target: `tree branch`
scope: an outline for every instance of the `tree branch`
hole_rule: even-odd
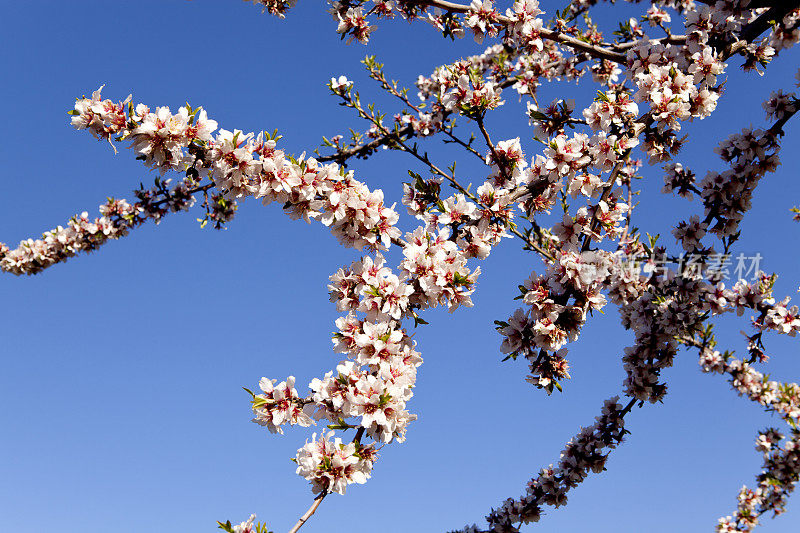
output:
[[[594,57],[608,60],[620,64],[626,64],[626,59],[625,55],[599,46],[590,44],[554,30],[543,28],[539,32],[540,36],[545,39],[562,44],[579,51],[584,52]],[[420,4],[433,6],[451,12],[462,13],[466,13],[470,11],[469,6],[453,3],[446,0],[416,0]],[[498,13],[497,20],[506,25],[513,23],[512,19]]]
[[[328,492],[323,491],[315,498],[312,504],[306,512],[301,516],[296,524],[290,529],[288,533],[296,533],[310,518],[314,514],[321,503],[326,496]]]

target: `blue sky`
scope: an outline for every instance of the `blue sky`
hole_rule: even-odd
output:
[[[29,278],[2,277],[0,284],[0,402],[0,515],[5,530],[78,532],[215,531],[215,520],[242,521],[253,511],[276,532],[286,531],[311,502],[310,490],[288,460],[312,432],[297,428],[275,437],[251,422],[246,387],[255,387],[261,375],[281,379],[293,374],[301,385],[333,368],[339,360],[329,341],[337,313],[326,292],[327,277],[359,254],[340,247],[324,227],[290,220],[276,207],[245,201],[227,231],[200,230],[193,214],[170,215],[159,226],[145,225],[123,240]],[[106,83],[105,96],[177,108],[185,102],[204,106],[221,127],[249,131],[280,129],[287,153],[311,152],[325,136],[367,127],[335,103],[324,84],[342,73],[355,80],[364,100],[388,102],[364,76],[358,62],[369,52],[386,64],[387,74],[410,86],[418,74],[483,48],[466,39],[452,44],[426,26],[395,21],[381,26],[368,47],[340,42],[333,21],[317,2],[304,1],[282,22],[243,2],[155,0],[132,2],[1,2],[4,124],[0,131],[0,157],[5,183],[0,199],[0,240],[12,246],[60,224],[85,209],[93,214],[107,196],[131,198],[131,190],[155,177],[123,148],[119,154],[68,125],[73,99]],[[443,531],[481,520],[491,507],[523,491],[525,482],[540,468],[556,461],[565,442],[598,414],[603,400],[620,392],[624,375],[619,354],[632,340],[612,308],[588,322],[580,341],[569,346],[573,380],[551,398],[524,382],[524,362],[503,362],[492,321],[513,313],[518,284],[541,265],[509,239],[483,263],[474,309],[429,313],[415,337],[424,359],[410,409],[420,415],[404,444],[386,446],[369,482],[327,499],[304,531]],[[637,409],[628,417],[629,438],[610,458],[607,471],[570,492],[567,507],[548,511],[539,526],[545,530],[640,531],[712,530],[717,518],[732,513],[740,486],[753,483],[762,461],[752,445],[759,429],[780,423],[731,391],[723,380],[699,372],[695,353],[682,352],[665,375],[670,390],[663,404]],[[736,252],[761,253],[765,270],[780,272],[776,295],[794,295],[800,282],[796,247],[800,225],[791,221],[790,207],[799,204],[797,124],[788,124],[781,167],[760,184]],[[731,60],[725,94],[712,118],[686,128],[691,140],[679,159],[699,173],[723,167],[711,149],[734,130],[765,124],[761,103],[774,88],[792,88],[799,54],[790,51],[779,58],[764,77],[742,73]],[[662,171],[646,167],[636,225],[675,246],[669,231],[679,219],[699,211],[698,204],[661,194]],[[402,154],[386,153],[352,166],[361,179],[399,203],[407,169],[423,170]],[[536,150],[514,94],[508,91],[505,109],[487,121],[495,140],[520,136],[529,158]],[[773,379],[799,380],[794,339],[768,337]],[[585,106],[594,92],[588,84],[543,89],[541,101],[568,94]],[[765,521],[764,532],[795,532],[800,503],[791,502],[786,516]],[[722,322],[726,348],[742,351],[746,319]],[[459,154],[459,173],[477,185],[486,173]],[[618,6],[601,10],[606,29],[636,8]],[[457,153],[433,140],[428,150],[447,164]],[[543,4],[549,13],[561,5]]]

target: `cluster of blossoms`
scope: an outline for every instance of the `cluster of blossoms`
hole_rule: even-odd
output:
[[[687,44],[705,43],[714,42],[715,46],[738,52],[746,58],[744,65],[745,69],[751,69],[767,65],[779,50],[793,46],[799,36],[793,30],[797,9],[792,9],[788,4],[784,16],[776,17],[776,13],[770,13],[768,17],[784,19],[772,27],[769,23],[762,28],[760,19],[767,9],[751,2],[735,0],[717,2],[712,6],[708,5],[694,6],[686,11]],[[771,30],[767,36],[759,40],[757,35],[766,30]],[[756,28],[754,34],[749,33]]]
[[[763,374],[755,369],[748,363],[732,357],[729,353],[721,353],[715,350],[707,349],[702,352],[700,359],[700,364],[704,372],[710,372],[728,375],[732,386],[739,394],[743,395],[776,413],[788,423],[794,429],[800,421],[800,386],[795,383],[780,383],[769,379]],[[770,447],[761,445],[761,449],[767,449]]]
[[[318,441],[316,435],[297,452],[297,473],[310,481],[315,492],[344,492],[349,483],[363,483],[368,479],[377,454],[375,445],[361,445],[361,434],[365,435],[380,443],[405,440],[406,426],[417,417],[406,410],[406,404],[413,395],[412,389],[416,380],[416,370],[422,360],[411,339],[401,326],[401,320],[412,313],[410,298],[413,292],[412,286],[392,273],[379,253],[374,258],[368,255],[330,276],[329,294],[339,310],[348,313],[336,321],[337,331],[334,336],[335,351],[346,354],[349,359],[340,363],[335,370],[311,381],[309,387],[311,394],[305,398],[298,397],[293,376],[276,386],[273,381],[262,377],[261,388],[264,393],[253,397],[254,421],[274,432],[281,432],[280,424],[308,426],[314,423],[312,418],[330,420],[334,429],[360,428],[353,442],[345,444],[331,433],[323,433]]]
[[[511,54],[501,45],[492,45],[483,54],[467,58],[472,71],[503,87],[510,85],[521,96],[533,97],[542,80],[552,81],[559,80],[569,81],[579,79],[585,72],[578,67],[578,62],[574,56],[567,55],[552,42],[547,41],[541,46],[515,56]],[[448,67],[441,67],[429,78],[419,77],[418,86],[431,84],[435,87],[447,87],[452,85],[452,81],[442,77],[442,72],[447,72]]]
[[[701,351],[700,363],[703,371],[728,375],[732,387],[741,395],[745,396],[783,418],[791,427],[791,438],[786,438],[777,429],[771,428],[760,432],[756,442],[756,449],[763,454],[764,461],[761,474],[757,478],[757,485],[755,489],[744,487],[739,492],[737,509],[733,516],[721,518],[716,530],[721,533],[736,532],[750,532],[759,522],[759,517],[766,512],[783,513],[788,497],[793,491],[800,476],[800,435],[796,426],[800,420],[800,387],[795,383],[780,383],[769,379],[746,362],[734,358],[729,354],[707,348]]]
[[[452,311],[461,306],[472,307],[472,302],[470,296],[474,290],[475,281],[480,272],[480,267],[471,272],[467,266],[467,257],[455,242],[449,240],[450,232],[445,227],[437,232],[429,231],[422,227],[406,235],[407,244],[403,249],[404,258],[399,266],[405,274],[413,280],[415,290],[412,296],[412,302],[421,309],[446,305]]]
[[[676,192],[680,196],[690,200],[692,199],[692,191],[695,190],[694,184],[696,175],[689,169],[684,168],[681,163],[672,163],[664,166],[665,174],[664,178],[665,184],[661,192],[666,193]]]
[[[777,91],[773,91],[769,99],[762,104],[768,119],[774,119],[780,121],[784,119],[797,111],[798,101],[794,93],[788,93],[781,90]]]
[[[771,330],[794,337],[800,329],[800,310],[796,305],[788,307],[789,297],[769,307],[763,319],[753,323],[756,327],[762,330]]]
[[[565,54],[554,42],[532,39],[525,53],[510,53],[509,49],[499,44],[491,46],[483,53],[437,68],[430,77],[419,76],[417,83],[419,99],[429,106],[427,111],[422,111],[414,106],[414,112],[405,111],[393,117],[401,135],[429,136],[445,128],[448,117],[453,113],[460,113],[472,117],[477,116],[502,104],[500,93],[503,88],[513,85],[520,95],[534,96],[541,78],[549,80],[576,80],[586,71],[578,67],[581,61],[577,56]],[[538,12],[538,5],[534,0],[515,4],[516,14],[509,12],[508,17],[518,17],[516,28],[524,34],[530,33],[526,28],[541,26],[541,19],[535,18],[533,14]],[[604,82],[615,80],[620,71],[613,63],[604,60],[602,70],[608,70]],[[368,146],[353,145],[351,152],[362,157],[369,154]],[[372,138],[381,137],[374,123],[366,135]],[[343,86],[334,80],[332,88],[336,94],[342,94]],[[601,72],[592,66],[593,76],[598,77]],[[449,22],[454,19],[445,17]]]
[[[261,379],[259,386],[263,394],[253,395],[253,410],[255,415],[253,422],[268,428],[271,433],[283,433],[282,424],[298,425],[305,427],[312,425],[312,419],[304,410],[306,402],[299,397],[294,386],[295,380],[294,376],[289,376],[286,380],[275,386],[275,380],[270,380],[266,378]]]
[[[620,307],[624,326],[635,332],[636,340],[634,345],[625,349],[623,360],[626,377],[624,383],[625,394],[640,401],[657,402],[662,400],[667,390],[666,384],[660,381],[660,375],[662,370],[671,366],[677,351],[677,339],[697,328],[702,319],[695,311],[698,307],[702,307],[702,289],[705,285],[703,281],[677,276],[671,279],[649,279],[650,288],[631,304]]]
[[[267,528],[265,524],[255,522],[256,514],[252,514],[247,520],[233,526],[229,520],[226,523],[218,522],[218,528],[229,533],[271,533]]]
[[[705,284],[701,288],[703,302],[701,309],[717,315],[734,312],[739,316],[750,310],[758,312],[758,316],[753,316],[750,321],[757,333],[750,340],[749,351],[754,359],[761,360],[765,358],[759,347],[752,344],[756,339],[760,339],[764,332],[771,331],[793,337],[800,331],[800,311],[797,306],[789,307],[790,297],[777,302],[773,296],[773,288],[777,276],[758,272],[754,282],[740,280],[730,289],[725,288],[725,283]]]
[[[484,36],[493,37],[497,35],[498,31],[498,13],[494,10],[493,0],[472,0],[464,22],[473,32],[476,42],[482,43]]]
[[[322,379],[314,379],[310,385],[318,409],[316,415],[334,421],[353,417],[360,418],[359,426],[365,429],[367,435],[380,442],[404,441],[407,427],[417,417],[405,409],[407,401],[413,396],[412,389],[416,379],[416,368],[423,361],[404,329],[391,329],[393,323],[360,321],[351,316],[336,322],[344,330],[336,334],[337,351],[341,351],[357,360],[342,362],[336,369],[336,373],[328,371]]]
[[[498,508],[492,510],[487,519],[491,532],[518,531],[514,524],[526,524],[537,521],[541,518],[543,504],[558,507],[566,504],[568,491],[576,486],[586,478],[590,472],[598,473],[604,470],[609,451],[617,446],[622,440],[626,432],[624,428],[624,414],[630,408],[623,408],[617,396],[604,402],[601,414],[597,416],[593,425],[582,429],[575,437],[568,442],[562,453],[558,465],[543,468],[538,475],[528,482],[526,494],[518,499],[509,498]],[[474,533],[479,531],[475,525],[463,528],[462,533]]]
[[[681,122],[710,115],[716,107],[720,89],[716,85],[718,75],[724,71],[725,65],[709,46],[690,55],[683,49],[659,42],[642,39],[627,54],[628,77],[635,83],[638,90],[633,95],[636,102],[648,104],[650,117],[655,121],[655,127],[650,126],[645,131],[645,148],[652,163],[668,160],[680,145],[675,133],[681,129]]]
[[[787,12],[780,21],[780,23],[775,25],[769,39],[769,45],[776,53],[782,50],[790,48],[800,41],[800,28],[797,26],[800,21],[800,8],[795,8]]]
[[[602,471],[607,455],[601,450],[613,448],[624,436],[622,415],[637,401],[657,402],[666,394],[666,385],[659,382],[660,370],[670,366],[677,351],[676,338],[681,338],[696,330],[701,317],[694,309],[712,310],[716,313],[770,308],[772,283],[767,278],[751,285],[741,280],[733,290],[725,291],[724,286],[713,287],[701,281],[676,276],[663,280],[647,280],[653,286],[648,291],[641,280],[633,280],[627,291],[610,291],[615,302],[619,303],[624,325],[636,333],[636,345],[625,350],[624,363],[628,376],[625,381],[625,392],[632,400],[624,410],[615,399],[607,403],[595,426],[584,430],[568,444],[557,467],[546,468],[528,485],[528,494],[517,500],[509,499],[487,517],[491,531],[515,531],[515,525],[538,521],[543,503],[557,507],[565,504],[568,490],[584,479],[589,471]],[[759,479],[761,484],[757,498],[750,497],[751,509],[760,504],[760,509],[781,510],[800,473],[793,440],[783,448],[773,446],[771,454],[765,454],[765,472]],[[759,400],[784,416],[796,419],[800,414],[800,388],[795,384],[782,385],[768,381],[746,364],[732,363],[736,375],[732,382],[741,393],[755,395],[770,391]],[[707,371],[725,371],[725,358],[715,351],[700,361]],[[530,284],[537,301],[545,293],[546,288]],[[480,531],[474,525],[463,530],[467,533]],[[720,529],[720,531],[750,531],[746,529]],[[748,369],[744,374],[739,371],[742,367]]]
[[[565,54],[555,43],[535,38],[536,28],[541,27],[541,19],[535,17],[539,5],[534,1],[515,3],[516,14],[507,14],[515,20],[511,35],[527,35],[526,46],[518,45],[517,54],[510,53],[508,49],[499,44],[492,45],[482,53],[436,69],[430,77],[419,76],[417,83],[419,100],[426,101],[436,110],[446,109],[433,113],[434,123],[440,123],[449,112],[455,111],[468,115],[492,109],[495,101],[499,103],[499,96],[493,99],[483,99],[483,93],[478,91],[477,98],[471,84],[475,84],[488,94],[496,93],[503,88],[511,85],[520,95],[535,96],[541,78],[548,80],[576,80],[585,72],[578,67],[579,61],[573,56]],[[420,122],[426,122],[420,114]]]
[[[774,516],[783,513],[789,496],[793,491],[798,480],[798,471],[800,471],[800,436],[793,430],[792,437],[784,440],[784,436],[776,430],[770,429],[760,433],[756,446],[763,454],[762,472],[757,476],[757,486],[754,490],[743,486],[738,495],[738,506],[733,516],[720,518],[716,529],[718,533],[751,532],[759,523],[759,516],[771,511]]]
[[[328,287],[331,301],[335,302],[339,311],[348,312],[364,312],[371,321],[382,316],[398,321],[406,315],[409,305],[409,297],[413,292],[413,288],[395,275],[385,266],[385,260],[380,253],[375,258],[367,257],[354,263],[348,268],[339,269],[330,279],[331,283]]]
[[[680,195],[691,199],[691,191],[698,193],[705,207],[705,217],[702,222],[696,215],[688,222],[681,222],[672,233],[687,251],[696,245],[706,232],[710,232],[722,238],[730,238],[738,232],[740,223],[751,206],[753,193],[760,180],[766,173],[775,171],[779,164],[779,137],[782,133],[781,125],[796,112],[795,99],[791,96],[792,106],[781,106],[780,117],[772,128],[766,131],[758,129],[743,129],[741,133],[734,134],[720,144],[716,152],[731,167],[721,173],[710,171],[696,186],[694,173],[680,165],[669,165],[666,169],[664,192],[676,191]],[[775,115],[770,104],[776,101],[774,94],[765,104],[771,117]]]
[[[724,161],[730,164],[731,168],[721,173],[709,172],[699,184],[706,217],[712,215],[717,223],[709,230],[722,237],[728,237],[736,232],[745,212],[750,209],[753,191],[761,178],[768,172],[774,171],[780,163],[778,153],[779,149],[778,136],[774,131],[743,129],[741,133],[733,134],[719,145],[716,151]]]
[[[468,72],[459,74],[452,89],[443,96],[441,102],[445,110],[452,112],[456,110],[467,116],[477,116],[489,110],[495,109],[504,103],[500,98],[501,88],[492,82],[470,76]]]
[[[445,300],[451,300],[459,285],[469,288],[478,271],[471,275],[465,266],[465,258],[485,259],[500,240],[509,236],[506,230],[512,223],[513,217],[511,192],[517,186],[524,183],[525,176],[522,170],[527,166],[518,138],[500,142],[486,155],[486,163],[493,170],[486,180],[472,195],[466,191],[441,199],[441,180],[436,178],[425,180],[417,175],[414,183],[405,183],[403,201],[409,213],[424,222],[425,226],[406,236],[407,244],[404,250],[406,258],[402,266],[406,271],[427,277],[422,290],[429,293],[428,302],[423,307],[434,306],[443,299],[435,291],[431,294],[431,287],[450,285],[445,295]],[[444,260],[440,263],[450,265],[445,271],[433,271],[431,266],[438,255]],[[457,304],[458,297],[452,302]]]
[[[218,123],[208,119],[205,111],[184,106],[175,115],[166,107],[158,107],[154,113],[141,103],[134,108],[129,99],[116,104],[109,100],[103,100],[98,89],[90,99],[82,98],[76,103],[72,121],[74,128],[88,130],[98,138],[108,139],[113,135],[119,135],[118,140],[130,139],[132,148],[148,167],[164,172],[174,170],[208,176],[227,198],[254,197],[268,204],[275,201],[283,204],[294,218],[315,219],[330,227],[332,232],[344,246],[375,249],[387,247],[401,233],[395,226],[398,216],[394,209],[384,205],[382,190],[372,191],[335,163],[320,165],[314,158],[295,160],[276,148],[276,139],[262,132],[257,136],[222,129],[213,137]]]
[[[285,18],[285,13],[290,9],[296,5],[297,0],[243,0],[247,2],[252,1],[253,4],[263,6],[263,11],[265,11],[272,15],[277,16],[281,18]]]
[[[343,38],[350,34],[349,42],[355,39],[364,44],[368,42],[370,33],[376,28],[369,25],[361,6],[353,7],[347,2],[332,1],[330,11],[336,21],[338,22],[337,33],[341,34]]]
[[[541,31],[543,28],[543,22],[539,15],[545,14],[539,7],[538,0],[521,0],[514,3],[512,8],[506,10],[506,16],[509,20],[508,25],[509,31],[508,39],[517,46],[529,51],[542,51],[545,46],[541,37]]]
[[[56,263],[61,262],[81,252],[94,250],[110,239],[116,239],[127,234],[138,211],[125,200],[110,200],[107,204],[102,205],[100,209],[103,216],[90,220],[87,211],[70,219],[66,227],[60,226],[43,234],[42,239],[28,239],[21,242],[18,248],[12,250],[0,243],[0,269],[18,275],[35,273]]]
[[[668,12],[662,9],[657,6],[653,5],[648,10],[645,17],[651,26],[659,26],[671,22],[671,17]]]
[[[613,127],[624,131],[628,129],[628,124],[635,118],[639,111],[638,105],[632,100],[629,94],[619,91],[609,91],[606,93],[601,93],[593,104],[583,111],[584,118],[589,126],[596,130],[604,132],[611,130]]]
[[[756,282],[738,281],[732,289],[726,289],[723,283],[714,284],[704,281],[704,272],[702,266],[698,269],[687,269],[667,272],[665,276],[646,279],[649,287],[635,284],[630,286],[628,294],[634,294],[637,288],[641,290],[636,300],[621,303],[620,309],[624,326],[636,332],[636,342],[634,346],[626,349],[623,359],[627,376],[625,382],[625,394],[640,401],[660,401],[666,393],[666,385],[659,382],[661,370],[671,366],[677,351],[677,340],[685,339],[702,329],[703,314],[708,312],[717,315],[735,311],[740,316],[747,310],[757,310],[761,312],[761,322],[765,321],[766,316],[780,316],[781,308],[785,309],[788,299],[775,307],[771,292],[776,278],[759,272]],[[751,343],[751,352],[756,353],[759,348]],[[695,246],[692,251],[699,252]]]
[[[478,77],[482,78],[484,73],[492,68],[495,63],[503,60],[504,53],[501,45],[493,45],[482,54],[468,57],[450,65],[446,65],[436,68],[429,78],[419,74],[416,84],[420,101],[426,101],[431,99],[439,100],[449,91],[456,87],[461,75]],[[497,86],[497,80],[491,79],[492,86]]]
[[[16,249],[10,249],[4,244],[0,242],[0,269],[16,275],[35,274],[57,263],[62,262],[82,252],[92,252],[110,240],[118,239],[128,234],[129,230],[149,220],[154,220],[157,224],[166,213],[188,210],[195,202],[193,194],[204,189],[191,179],[187,178],[171,189],[166,188],[170,180],[161,181],[157,180],[156,186],[149,190],[139,190],[135,193],[140,200],[132,204],[123,199],[108,199],[107,203],[100,206],[100,216],[90,219],[88,213],[84,212],[70,219],[66,227],[60,226],[43,234],[42,239],[27,239],[22,241]],[[213,202],[217,207],[220,202]]]
[[[547,42],[544,46],[513,57],[501,44],[492,45],[482,53],[436,69],[429,77],[419,76],[416,83],[420,100],[429,102],[434,110],[444,106],[445,113],[455,111],[467,115],[478,113],[493,109],[502,103],[499,96],[502,88],[512,86],[520,95],[535,96],[541,77],[550,80],[567,80],[579,78],[582,74],[573,56],[567,56],[552,43]]]
[[[578,243],[580,237],[585,235],[599,241],[604,235],[615,238],[623,232],[622,224],[631,207],[621,198],[621,194],[611,190],[616,185],[621,185],[630,179],[631,173],[625,168],[630,149],[638,144],[636,140],[626,136],[607,135],[601,132],[592,136],[582,133],[575,133],[570,136],[560,132],[550,140],[542,155],[537,155],[520,180],[531,190],[536,189],[537,195],[532,194],[523,200],[521,207],[528,214],[537,211],[548,211],[555,203],[563,189],[573,197],[600,198],[592,205],[580,207],[573,218],[567,215],[553,227],[553,233],[563,251],[573,251],[579,248]],[[610,175],[604,179],[602,174],[610,171]]]
[[[396,322],[361,321],[351,314],[338,320],[337,325],[341,330],[334,338],[337,350],[348,354],[353,358],[338,365],[335,372],[329,372],[321,379],[315,378],[309,385],[311,396],[301,399],[294,388],[294,377],[274,387],[272,380],[262,378],[261,387],[265,394],[255,395],[253,401],[254,421],[275,432],[281,432],[280,424],[308,426],[314,423],[311,417],[330,420],[334,429],[360,428],[356,438],[345,446],[339,437],[332,440],[333,432],[326,432],[317,440],[316,435],[296,453],[297,473],[310,481],[315,492],[335,492],[343,494],[350,483],[364,483],[369,477],[377,452],[374,444],[362,445],[360,441],[362,432],[380,443],[404,440],[407,425],[417,417],[405,409],[406,402],[411,398],[417,367],[422,361],[404,330],[394,329]],[[358,418],[357,427],[346,421]]]
[[[377,454],[373,446],[362,446],[355,442],[344,444],[340,438],[331,439],[333,432],[328,432],[321,435],[318,441],[316,432],[310,441],[298,451],[296,461],[298,465],[297,473],[311,481],[313,493],[318,493],[324,491],[344,494],[348,483],[365,483],[370,476],[373,464]]]
[[[355,427],[378,443],[405,440],[406,426],[417,417],[406,410],[406,403],[412,398],[417,369],[422,360],[408,334],[400,326],[402,319],[410,317],[417,319],[416,310],[443,304],[453,309],[461,305],[471,305],[469,297],[479,270],[472,273],[465,266],[466,258],[454,242],[431,235],[422,227],[407,235],[400,277],[392,273],[381,255],[367,256],[331,275],[329,288],[331,299],[339,310],[348,314],[336,320],[335,350],[350,357],[320,379],[315,378],[309,385],[312,395],[300,399],[293,387],[293,377],[274,387],[272,380],[262,379],[261,388],[266,394],[254,396],[255,421],[276,432],[282,423],[306,426],[312,423],[310,413],[317,419],[325,418],[335,424],[328,427],[340,429]],[[348,483],[365,483],[376,456],[374,445],[361,445],[360,434],[350,443],[344,446],[338,438],[332,442],[328,433],[319,441],[315,438],[297,452],[297,472],[312,483],[315,492],[323,491],[343,493]],[[446,236],[443,229],[438,237]],[[347,421],[358,419],[354,425]]]
[[[416,116],[408,113],[400,114],[395,116],[395,122],[403,127],[410,126],[415,134],[420,137],[427,137],[441,130],[444,126],[446,113],[444,109],[441,105],[436,105],[431,112],[419,112]]]
[[[560,380],[570,377],[563,347],[567,342],[576,340],[589,312],[602,309],[606,303],[606,299],[600,292],[603,285],[611,276],[617,266],[610,254],[600,251],[564,252],[549,266],[544,275],[532,274],[520,288],[523,302],[529,305],[528,310],[519,309],[505,322],[498,322],[498,331],[504,337],[500,351],[514,358],[521,355],[530,362],[531,375],[528,381],[550,393]],[[566,299],[574,296],[574,303],[566,306]]]

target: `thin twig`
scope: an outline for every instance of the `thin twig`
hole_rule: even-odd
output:
[[[450,142],[458,144],[480,159],[482,161],[484,161],[484,157],[476,150],[471,146],[472,139],[469,144],[456,136],[452,133],[452,129],[443,128],[440,130],[452,140],[450,141],[442,141],[446,143]]]
[[[295,525],[290,529],[288,533],[296,533],[308,520],[316,511],[322,501],[328,493],[326,491],[322,491],[317,497],[315,497],[314,501],[307,511],[303,514]]]
[[[494,143],[492,142],[488,132],[485,127],[482,116],[478,116],[475,120],[484,139],[495,161],[505,182],[509,182],[510,180],[507,170],[500,160],[499,156],[497,154]]]

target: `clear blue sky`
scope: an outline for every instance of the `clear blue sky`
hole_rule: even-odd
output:
[[[160,226],[147,225],[91,255],[75,258],[34,277],[0,279],[0,530],[61,533],[215,531],[215,520],[241,521],[254,511],[277,532],[286,531],[312,500],[309,488],[288,459],[312,432],[298,428],[276,437],[250,422],[248,398],[240,387],[255,387],[260,377],[296,376],[300,386],[337,365],[329,338],[337,313],[326,292],[327,276],[359,256],[338,246],[325,227],[292,221],[277,208],[246,201],[227,231],[200,230],[193,214],[169,215]],[[365,101],[378,93],[361,72],[358,61],[367,53],[376,53],[391,75],[407,85],[436,66],[482,49],[469,40],[450,43],[425,25],[383,24],[368,47],[343,44],[319,2],[304,1],[282,22],[241,1],[138,0],[134,2],[0,2],[4,115],[0,138],[4,190],[0,196],[0,239],[13,247],[23,238],[35,237],[84,210],[94,213],[106,196],[129,198],[131,189],[154,178],[125,148],[119,153],[70,127],[67,113],[75,98],[106,83],[105,96],[177,108],[186,101],[203,106],[222,128],[250,131],[280,129],[287,152],[313,151],[323,136],[366,127],[329,97],[325,82],[343,73],[356,80]],[[598,414],[603,400],[620,392],[624,375],[619,354],[632,340],[612,308],[589,322],[580,341],[569,347],[573,379],[551,398],[524,382],[525,363],[503,362],[492,320],[507,318],[515,308],[516,285],[541,265],[510,240],[483,263],[474,309],[431,313],[415,337],[425,359],[410,408],[420,416],[403,444],[386,446],[369,482],[327,499],[304,531],[444,531],[477,521],[508,496],[519,496],[532,473],[557,460],[565,442]],[[664,404],[637,409],[628,417],[629,438],[610,458],[608,472],[593,476],[570,494],[567,507],[548,511],[539,526],[545,531],[711,531],[718,517],[733,512],[739,487],[752,484],[761,460],[753,445],[758,429],[782,423],[733,393],[721,378],[699,373],[696,354],[683,351],[665,375],[670,388]],[[794,295],[800,282],[797,246],[800,224],[792,223],[789,208],[800,203],[798,124],[788,125],[781,169],[761,182],[736,252],[762,253],[765,269],[781,273],[776,293]],[[723,167],[711,149],[733,130],[765,124],[760,104],[774,88],[792,88],[798,61],[797,51],[783,54],[765,77],[743,75],[732,60],[725,94],[712,118],[687,128],[691,142],[679,159],[699,173]],[[667,236],[676,221],[699,210],[698,204],[660,194],[662,170],[646,168],[637,226]],[[399,203],[407,168],[422,169],[394,152],[353,166],[360,178]],[[508,111],[488,120],[495,140],[521,136],[529,158],[536,152],[511,91],[504,94]],[[800,380],[796,343],[769,336],[770,373],[779,380]],[[786,516],[765,522],[764,532],[796,532],[800,504],[793,500]],[[545,89],[542,101],[564,94],[576,96],[579,109],[591,99],[591,84]],[[746,319],[725,324],[726,348],[742,350]],[[462,161],[458,170],[477,186],[485,172]],[[428,149],[447,164],[453,152],[433,140]],[[633,8],[625,6],[603,9],[606,24]],[[549,13],[561,5],[543,3]]]

